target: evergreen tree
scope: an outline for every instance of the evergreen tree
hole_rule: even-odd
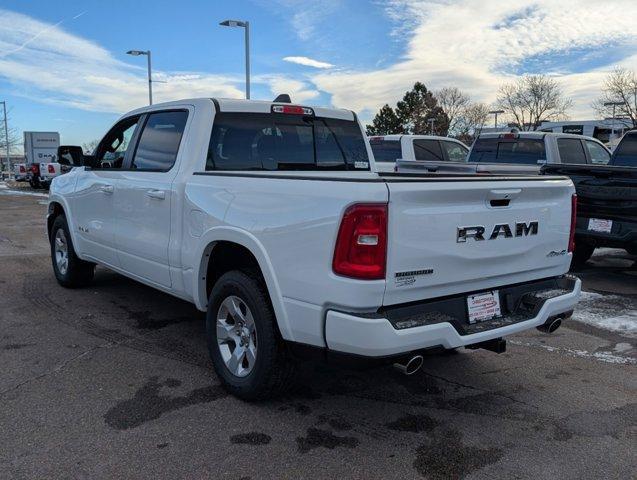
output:
[[[412,90],[405,93],[403,100],[397,103],[396,113],[404,129],[405,133],[423,135],[430,134],[446,136],[449,128],[449,119],[438,103],[432,92],[428,90],[424,84],[417,81]],[[432,128],[430,120],[433,120],[433,133]]]
[[[368,136],[377,135],[400,134],[405,133],[403,126],[395,112],[388,104],[385,104],[375,116],[371,125],[366,125],[366,131]]]

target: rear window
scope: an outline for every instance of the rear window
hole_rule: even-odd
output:
[[[613,155],[612,165],[619,166],[637,167],[637,134],[632,134],[624,136],[624,137],[617,147]]]
[[[374,156],[375,162],[394,162],[398,159],[402,158],[401,147],[400,141],[396,140],[382,140],[371,138],[370,143]]]
[[[357,122],[338,119],[279,114],[243,113],[222,113],[216,114],[207,156],[206,170],[369,170],[369,161],[364,138]]]
[[[475,142],[467,162],[501,163],[520,164],[537,164],[546,162],[546,153],[543,139],[539,139],[517,138],[513,139],[495,138],[480,138]]]

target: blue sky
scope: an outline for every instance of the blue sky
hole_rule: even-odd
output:
[[[604,76],[615,64],[637,69],[637,35],[632,21],[637,17],[637,3],[633,0],[611,0],[602,5],[592,0],[510,0],[395,0],[387,1],[339,0],[165,1],[75,1],[5,0],[0,7],[0,97],[10,105],[10,119],[16,130],[58,130],[66,144],[81,144],[98,138],[121,113],[147,102],[145,58],[124,55],[128,49],[150,49],[153,53],[153,69],[156,79],[167,82],[154,84],[156,101],[196,96],[243,96],[243,31],[217,26],[225,18],[247,19],[252,23],[252,98],[269,99],[282,92],[290,93],[294,100],[308,104],[324,104],[355,109],[365,121],[384,103],[393,103],[418,79],[433,89],[458,85],[476,101],[493,102],[499,85],[522,74],[540,72],[555,75],[575,102],[571,117],[593,116],[589,104],[598,93]]]

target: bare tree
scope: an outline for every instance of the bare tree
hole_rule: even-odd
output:
[[[467,144],[471,144],[476,137],[479,136],[488,119],[490,109],[485,103],[470,103],[464,110],[457,123],[455,137]]]
[[[634,71],[623,68],[617,67],[607,77],[602,88],[602,96],[593,102],[592,106],[602,118],[611,117],[613,114],[613,106],[605,106],[604,103],[613,103],[617,102],[621,104],[615,106],[615,115],[624,117],[632,122],[633,127],[637,127],[637,76]]]
[[[458,127],[463,123],[464,117],[467,110],[471,105],[470,97],[456,87],[444,87],[433,94],[438,99],[438,105],[444,110],[449,120],[449,134],[454,135],[458,135]]]
[[[534,130],[538,128],[542,121],[563,119],[567,117],[566,113],[572,105],[572,101],[565,96],[559,83],[552,78],[544,75],[526,75],[509,84],[501,85],[496,102],[496,107],[505,111],[521,130]]]
[[[10,111],[7,112],[8,138],[5,134],[4,123],[4,118],[0,117],[0,172],[7,168],[6,162],[7,142],[8,140],[10,155],[15,154],[19,149],[22,144],[18,131],[15,128],[11,127],[11,121],[9,115]]]

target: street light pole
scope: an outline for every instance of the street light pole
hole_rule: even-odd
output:
[[[151,63],[151,52],[149,49],[147,52],[147,57],[148,79],[148,85],[149,101],[149,105],[153,105],[152,94],[152,84]]]
[[[249,34],[250,30],[248,20],[245,23],[245,59],[246,67],[245,65],[246,75],[246,99],[250,99],[250,41]]]
[[[430,131],[431,135],[434,135],[434,126],[435,120],[434,118],[430,118],[428,121],[430,124]]]
[[[606,102],[602,105],[607,106],[612,106],[613,109],[612,118],[611,136],[615,139],[615,126],[616,110],[616,106],[624,105],[624,102],[610,101],[612,102]]]
[[[7,172],[10,178],[11,173],[10,154],[10,144],[8,132],[7,116],[6,109],[6,101],[1,101],[3,108],[4,127],[6,146],[6,164]]]
[[[232,20],[226,20],[219,23],[219,25],[223,26],[232,27],[241,27],[245,29],[245,62],[246,84],[245,90],[246,92],[246,99],[250,99],[250,36],[249,29],[250,26],[248,21]]]
[[[498,123],[497,118],[498,120],[498,114],[502,114],[506,112],[503,110],[494,110],[487,113],[492,114],[494,114],[494,128],[497,129],[497,125]]]
[[[143,55],[147,56],[147,65],[148,73],[147,71],[148,83],[149,105],[153,105],[152,96],[152,85],[153,79],[152,81],[151,60],[151,50],[144,51],[138,50],[130,50],[125,53],[134,56],[138,56]]]

